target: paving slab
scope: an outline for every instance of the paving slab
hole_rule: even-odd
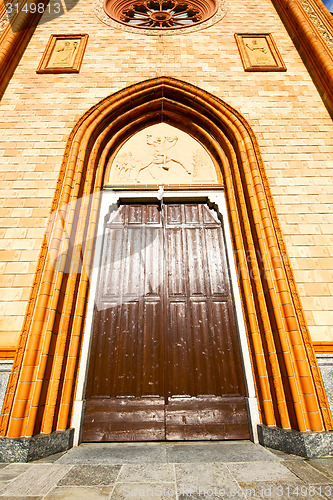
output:
[[[176,499],[176,490],[174,482],[168,483],[137,483],[131,482],[133,483],[117,483],[113,491],[111,498],[113,500],[121,500],[136,499],[142,498],[152,500],[159,500]]]
[[[246,498],[241,488],[238,486],[233,488],[225,487],[220,487],[208,488],[205,490],[200,490],[203,494],[191,492],[183,494],[178,492],[178,500],[199,500],[204,499],[208,500],[227,499],[225,500],[234,499],[244,499]]]
[[[64,451],[57,453],[41,459],[36,460],[32,463],[53,463],[56,461],[66,453],[67,453],[67,451]]]
[[[147,483],[158,482],[167,483],[175,481],[175,470],[173,464],[146,464],[140,465],[130,464],[126,464],[122,466],[118,479],[119,482],[142,482]]]
[[[1,491],[9,484],[9,481],[0,481],[0,493],[1,495]]]
[[[9,496],[0,496],[1,500],[39,500],[43,499],[43,496],[15,496],[11,495]]]
[[[316,485],[316,488],[318,488],[321,486],[321,494],[323,498],[326,498],[332,500],[333,496],[333,483],[329,483],[331,484],[322,485]]]
[[[320,458],[316,459],[312,459],[308,460],[308,463],[313,467],[324,474],[329,478],[332,480],[333,478],[333,458]]]
[[[44,500],[102,500],[109,499],[112,491],[114,487],[90,487],[68,486],[63,486],[61,487],[56,487],[49,492],[44,498]]]
[[[166,446],[147,445],[131,445],[127,444],[123,445],[103,444],[85,444],[70,450],[55,463],[70,464],[76,465],[79,464],[115,464],[113,465],[128,463],[167,463]]]
[[[197,462],[206,463],[221,462],[276,461],[280,461],[277,456],[261,446],[248,441],[240,443],[236,443],[224,442],[216,444],[203,443],[190,445],[186,444],[178,444],[171,446],[167,449],[169,463],[192,463]]]
[[[68,485],[77,486],[101,486],[112,485],[117,478],[121,467],[120,465],[76,465],[58,482],[58,486],[64,486]]]
[[[327,476],[320,472],[315,468],[311,466],[308,462],[304,461],[296,461],[288,460],[286,461],[281,461],[281,464],[285,466],[299,478],[306,483],[311,484],[324,484],[330,482],[330,480]],[[333,468],[333,460],[331,466]]]
[[[321,489],[317,489],[317,486],[306,485],[297,479],[293,482],[288,480],[288,483],[275,481],[265,482],[266,481],[258,482],[240,482],[239,484],[246,498],[264,498],[267,500],[282,500],[286,499],[290,500],[292,499],[296,500],[303,499],[321,500],[324,498],[320,495]]]
[[[235,491],[231,489],[229,493],[227,491],[222,489],[222,490],[216,492],[208,495],[199,495],[195,494],[187,495],[179,495],[178,498],[180,500],[217,500],[222,499],[226,500],[245,499],[245,497],[240,490]]]
[[[147,498],[148,499],[203,500],[259,498],[274,500],[307,498],[317,500],[325,498],[333,500],[333,458],[317,459],[304,459],[273,450],[269,450],[248,441],[228,442],[186,442],[85,444],[44,460],[29,463],[5,464],[0,469],[0,499],[70,500],[115,500]],[[250,491],[255,487],[255,497]]]
[[[31,464],[21,463],[14,464],[10,464],[6,465],[6,467],[0,470],[0,481],[9,481],[16,478],[20,475],[22,474],[32,467],[32,465]]]
[[[275,455],[276,455],[278,459],[283,460],[297,460],[302,461],[307,460],[306,457],[304,457],[288,453],[285,452],[280,450],[276,450],[271,448],[265,448],[268,450]]]
[[[55,486],[70,469],[71,465],[62,465],[36,464],[32,466],[25,472],[12,481],[0,492],[0,496],[8,496],[12,495],[23,496],[39,496],[47,494],[49,490]]]
[[[179,495],[207,495],[216,489],[226,494],[232,490],[238,490],[238,485],[232,475],[224,464],[218,463],[201,464],[197,463],[191,464],[175,464],[177,490]]]
[[[284,482],[293,481],[299,479],[286,467],[278,462],[249,462],[247,463],[228,463],[227,467],[233,476],[238,481],[246,482],[265,481],[272,481],[270,482],[279,481]]]

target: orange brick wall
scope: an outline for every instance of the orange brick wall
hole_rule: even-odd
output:
[[[164,75],[187,81],[219,97],[243,114],[256,134],[267,171],[312,337],[316,341],[333,341],[333,124],[309,75],[270,0],[245,0],[241,3],[229,0],[227,15],[216,24],[203,30],[168,36],[146,36],[138,30],[136,34],[104,25],[94,14],[94,0],[82,0],[64,16],[51,20],[51,15],[45,15],[42,24],[38,27],[14,75],[0,104],[1,238],[1,260],[0,347],[15,346],[20,331],[46,223],[67,139],[72,128],[85,111],[105,97],[129,85],[146,79]],[[50,34],[88,33],[89,39],[80,74],[35,74]],[[247,33],[272,32],[287,68],[287,73],[244,73],[233,33]]]

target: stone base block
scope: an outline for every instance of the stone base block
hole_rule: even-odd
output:
[[[67,450],[73,446],[74,429],[69,429],[62,431],[56,431],[49,434],[39,434],[31,437],[23,438],[10,438],[4,437],[0,438],[0,462],[27,462],[43,458],[47,456]]]
[[[318,363],[321,373],[327,396],[332,414],[333,414],[333,353],[317,353],[316,355]]]
[[[0,410],[1,410],[4,400],[8,383],[8,382],[12,368],[13,362],[10,360],[0,360]]]
[[[276,427],[271,427],[261,424],[258,427],[258,433],[259,443],[264,446],[279,450],[296,455],[309,458],[315,458],[329,456],[333,456],[333,432],[302,432],[291,429],[284,429]]]

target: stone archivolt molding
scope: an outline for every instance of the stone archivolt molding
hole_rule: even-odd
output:
[[[179,28],[166,27],[158,29],[151,27],[141,27],[139,28],[121,20],[122,12],[125,5],[140,3],[145,3],[142,1],[127,1],[117,2],[102,0],[97,0],[94,11],[99,20],[105,24],[115,29],[122,30],[137,34],[143,34],[151,36],[167,36],[180,34],[182,35],[187,34],[207,28],[215,24],[225,16],[228,10],[226,0],[220,0],[218,3],[213,0],[203,0],[203,3],[198,0],[193,0],[187,3],[192,5],[194,9],[200,10],[202,18],[191,25],[183,26]],[[176,0],[175,3],[186,3]],[[105,12],[108,11],[109,15]]]
[[[333,51],[331,42],[333,34],[332,16],[320,0],[272,0],[291,36],[301,50],[301,53],[304,57],[304,62],[308,68],[322,96],[324,102],[327,107],[329,112],[333,115]]]
[[[106,165],[115,150],[137,131],[162,120],[189,133],[199,141],[220,164],[224,182],[244,313],[262,422],[267,425],[309,431],[333,430],[332,419],[313,348],[306,325],[256,139],[245,119],[232,108],[219,99],[189,84],[170,78],[158,78],[134,85],[103,100],[84,115],[69,137],[52,208],[59,216],[50,219],[38,264],[36,276],[4,405],[1,423],[1,435],[14,438],[70,428],[72,406],[78,368],[93,254],[95,229],[99,213],[99,202]],[[63,255],[64,264],[66,271],[53,265]],[[79,196],[82,202],[74,205]],[[70,238],[73,251],[68,248]]]
[[[333,354],[333,342],[328,342],[322,341],[324,342],[313,342],[314,349],[316,353],[316,354],[321,353]]]
[[[300,0],[302,6],[324,40],[333,53],[333,16],[326,8],[322,3],[321,0]]]

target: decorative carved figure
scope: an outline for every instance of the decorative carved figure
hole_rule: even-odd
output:
[[[108,169],[106,185],[117,185],[150,184],[154,185],[167,184],[187,185],[196,184],[218,184],[219,178],[213,163],[207,152],[197,141],[187,134],[165,123],[159,123],[137,133],[124,144],[115,156]]]
[[[286,67],[271,34],[251,34],[235,34],[235,38],[237,43],[241,58],[245,71],[286,71]]]
[[[275,61],[268,47],[267,41],[263,38],[249,38],[244,40],[245,46],[247,50],[249,57],[251,63],[256,66],[275,65]]]
[[[39,65],[37,69],[37,73],[75,73],[79,72],[88,38],[88,35],[51,35]]]
[[[78,40],[72,39],[74,40],[57,40],[47,67],[69,67],[73,65],[75,56],[78,49],[79,44]]]
[[[150,175],[152,179],[157,180],[160,178],[160,170],[161,168],[172,175],[182,176],[183,173],[179,168],[184,170],[188,175],[192,175],[181,162],[170,156],[168,156],[167,151],[174,147],[178,140],[177,136],[172,137],[164,136],[159,136],[154,139],[153,140],[152,135],[147,135],[147,144],[153,148],[153,159],[144,167],[140,168],[138,178],[139,180],[145,177],[145,173]]]
[[[130,181],[134,182],[137,174],[138,168],[131,152],[127,152],[117,156],[116,160],[114,162],[113,166],[116,176],[117,177],[121,178],[125,181],[131,182]]]

